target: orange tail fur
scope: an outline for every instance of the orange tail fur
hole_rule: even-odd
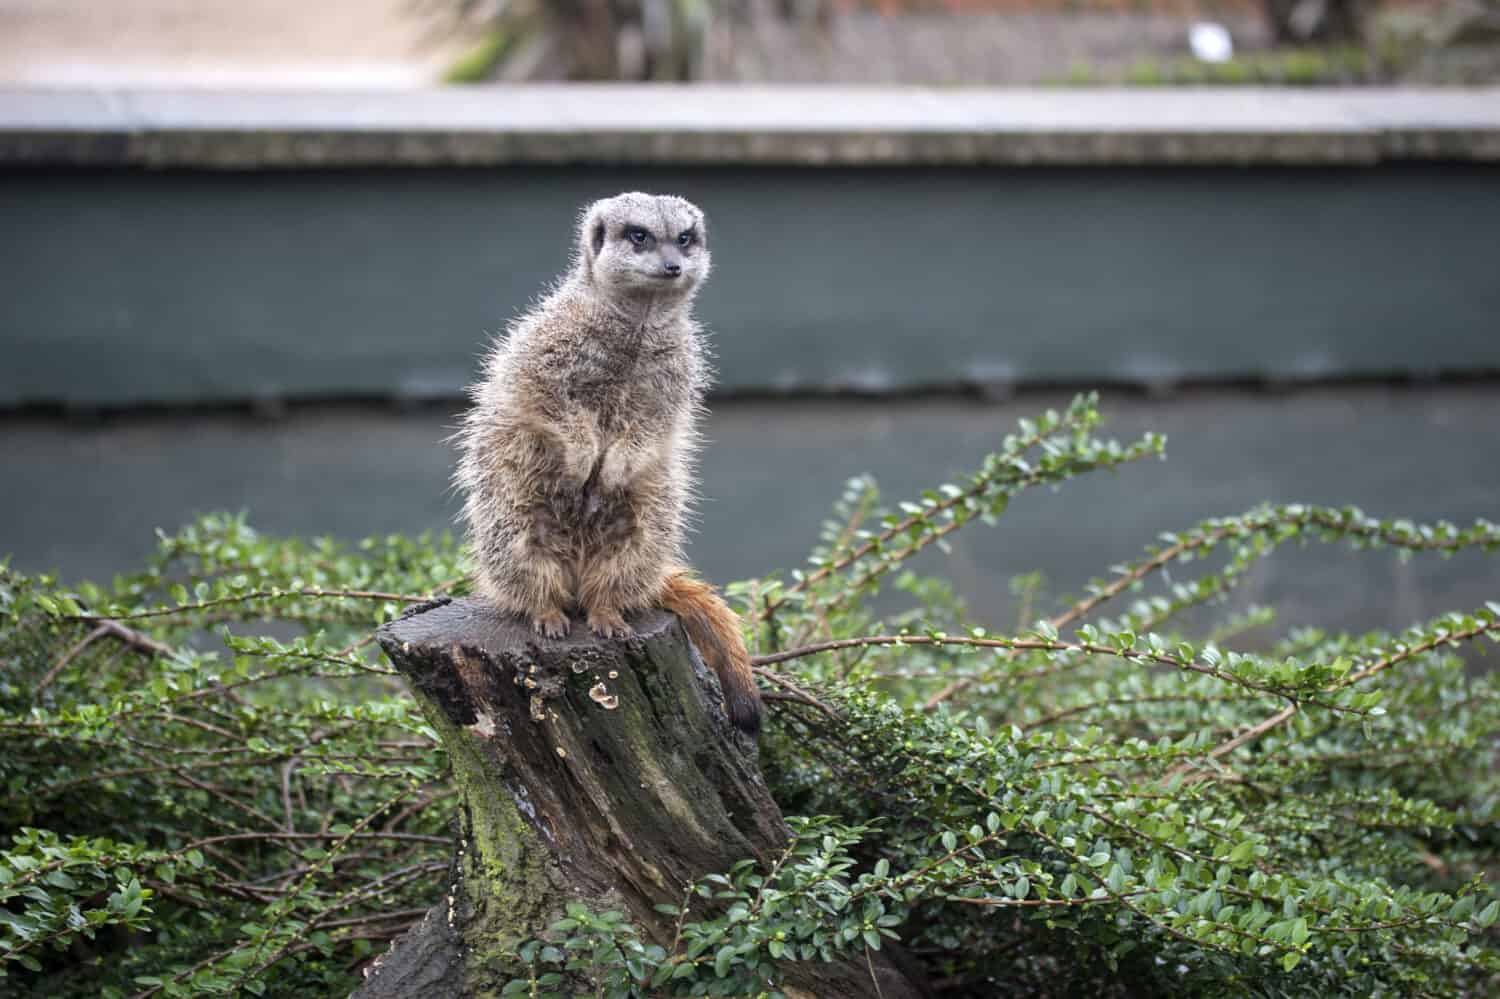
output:
[[[660,605],[678,616],[691,640],[705,661],[718,676],[730,720],[735,726],[752,735],[758,733],[763,705],[752,674],[749,654],[740,629],[739,619],[710,585],[693,577],[687,570],[679,569],[669,573],[660,598]]]

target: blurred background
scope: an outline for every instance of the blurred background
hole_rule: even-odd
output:
[[[1489,0],[320,0],[110,0],[0,0],[0,83],[29,85],[165,84],[195,86],[419,86],[438,82],[623,80],[981,85],[1446,83],[1493,83],[1500,72],[1495,4]]]
[[[0,548],[18,568],[97,578],[130,569],[166,530],[202,510],[243,510],[264,531],[348,537],[452,527],[450,432],[485,342],[567,264],[577,206],[627,188],[681,193],[706,208],[714,231],[716,273],[699,300],[719,357],[693,560],[717,582],[797,566],[849,476],[870,472],[893,502],[964,473],[1021,418],[1098,387],[1118,435],[1165,431],[1171,461],[1021,499],[998,530],[962,536],[947,569],[976,610],[1004,622],[1014,575],[1041,570],[1047,595],[1067,595],[1167,531],[1266,502],[1356,503],[1373,515],[1459,521],[1500,517],[1500,20],[1495,0],[331,0],[0,0]],[[1482,559],[1402,563],[1382,554],[1309,559],[1292,553],[1261,566],[1236,600],[1281,606],[1283,622],[1373,628],[1496,597],[1500,581]]]

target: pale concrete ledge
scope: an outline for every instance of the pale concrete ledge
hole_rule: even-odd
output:
[[[0,165],[121,167],[284,168],[533,164],[1052,165],[1371,164],[1388,160],[1500,161],[1500,90],[1264,89],[1074,90],[573,85],[311,93],[112,90],[0,90]]]

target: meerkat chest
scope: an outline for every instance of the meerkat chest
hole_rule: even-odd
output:
[[[567,393],[571,404],[593,412],[600,430],[607,434],[627,428],[644,429],[654,424],[669,425],[690,402],[692,359],[684,344],[648,340],[629,349],[595,350],[582,354],[567,379]]]

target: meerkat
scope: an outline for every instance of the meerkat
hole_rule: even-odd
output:
[[[692,304],[712,265],[703,212],[681,197],[626,193],[588,205],[579,217],[573,264],[538,304],[514,321],[489,352],[457,439],[461,451],[455,479],[465,498],[464,516],[476,566],[475,591],[499,609],[525,617],[539,634],[556,639],[570,632],[569,609],[579,609],[593,633],[612,639],[631,635],[624,613],[659,606],[676,614],[707,664],[717,673],[731,722],[752,735],[760,726],[761,704],[737,617],[712,588],[685,568],[681,545],[692,492],[692,459],[699,440],[696,426],[711,374]]]

